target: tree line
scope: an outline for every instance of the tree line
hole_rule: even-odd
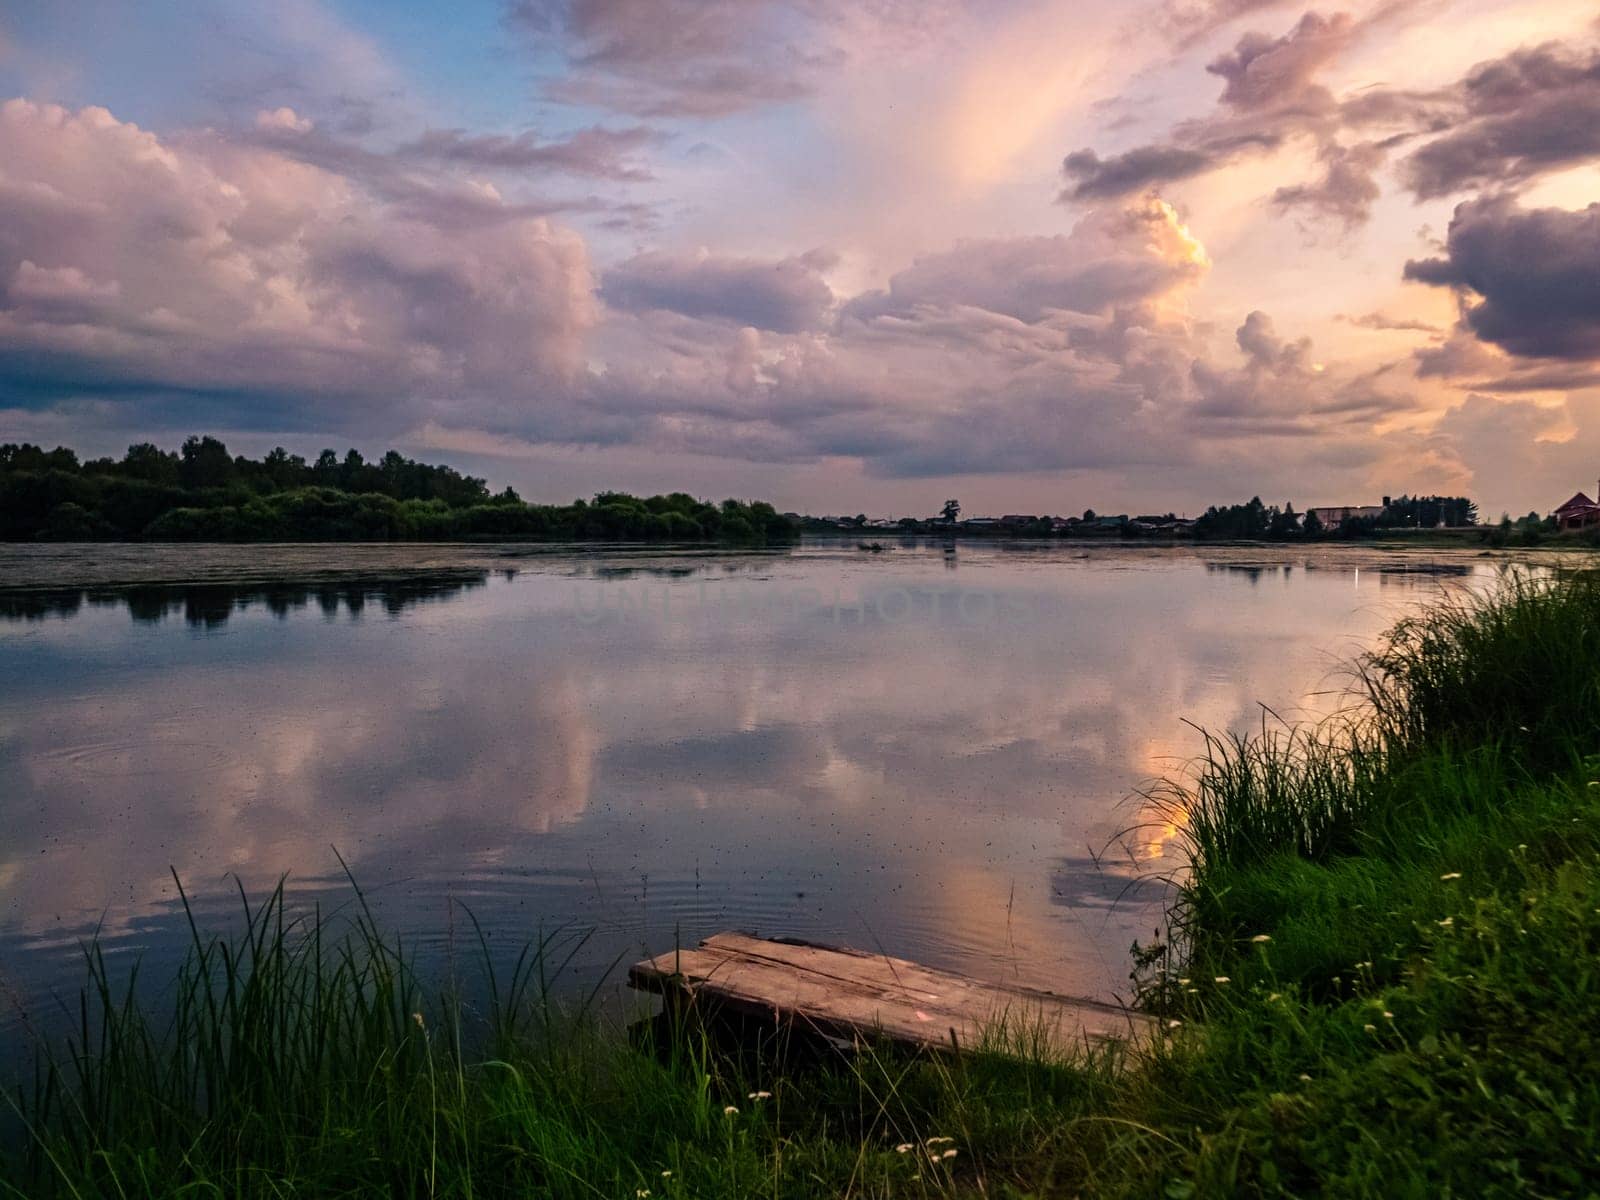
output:
[[[1471,526],[1479,522],[1476,504],[1466,497],[1416,496],[1403,495],[1387,501],[1379,515],[1347,518],[1335,528],[1325,528],[1315,512],[1309,509],[1302,517],[1289,502],[1282,507],[1265,505],[1258,496],[1242,504],[1209,507],[1195,522],[1193,532],[1197,538],[1216,540],[1246,539],[1263,540],[1336,536],[1346,538],[1370,536],[1382,530],[1404,528],[1434,528],[1442,524],[1449,526]]]
[[[391,450],[372,463],[352,448],[342,458],[330,448],[310,462],[279,447],[258,460],[230,454],[223,442],[211,436],[192,436],[174,453],[147,442],[130,446],[123,457],[81,461],[73,450],[12,443],[0,445],[0,540],[298,541],[393,540],[574,540],[715,541],[758,544],[793,537],[793,525],[766,502],[728,499],[717,505],[680,492],[643,498],[610,491],[565,505],[528,504],[511,488],[492,494],[485,481],[444,466],[418,462]]]

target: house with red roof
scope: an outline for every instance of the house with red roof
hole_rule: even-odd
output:
[[[1600,504],[1590,498],[1581,491],[1553,511],[1553,516],[1557,523],[1558,529],[1579,529],[1594,525],[1600,525]]]

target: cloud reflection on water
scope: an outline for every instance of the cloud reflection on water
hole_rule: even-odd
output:
[[[257,595],[265,603],[128,596],[127,612],[104,598],[32,612],[23,601],[0,602],[0,782],[12,835],[0,852],[0,972],[27,991],[74,978],[61,947],[102,920],[114,944],[175,953],[179,936],[169,864],[204,904],[223,904],[229,871],[256,891],[285,873],[309,896],[337,888],[336,845],[390,922],[436,944],[452,897],[467,900],[501,946],[562,923],[600,930],[585,965],[735,926],[877,947],[949,967],[1081,991],[1120,987],[1131,937],[1148,934],[1156,889],[1127,889],[1128,864],[1097,867],[1088,854],[1139,818],[1131,790],[1198,749],[1184,718],[1215,729],[1253,724],[1264,702],[1281,712],[1328,707],[1337,659],[1441,586],[1438,573],[1354,571],[1345,561],[1100,553],[963,548],[954,574],[936,547],[872,557],[814,547],[741,563],[548,559],[518,572],[385,590],[377,607],[367,583]],[[702,577],[760,599],[799,587],[863,600],[861,620],[775,604],[579,619],[573,584]],[[874,602],[888,588],[918,593],[982,588],[1015,602],[1007,619],[885,621]],[[1457,561],[1453,579],[1479,570]]]

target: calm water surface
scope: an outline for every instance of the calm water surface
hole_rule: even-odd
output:
[[[95,931],[120,962],[141,956],[155,973],[181,953],[186,935],[171,872],[181,876],[204,920],[221,928],[234,912],[233,876],[255,893],[285,875],[297,897],[347,900],[337,847],[385,921],[440,963],[459,950],[467,905],[504,955],[544,928],[592,931],[570,972],[590,984],[616,962],[730,927],[877,948],[937,965],[1075,992],[1125,992],[1129,944],[1156,924],[1173,831],[1158,824],[1117,840],[1142,817],[1132,791],[1196,752],[1200,726],[1248,728],[1262,713],[1324,710],[1337,702],[1338,662],[1440,588],[1487,583],[1505,564],[1464,554],[1147,550],[992,544],[893,543],[883,555],[822,542],[777,555],[494,547],[0,547],[0,1007],[8,1024],[76,990],[80,941]]]

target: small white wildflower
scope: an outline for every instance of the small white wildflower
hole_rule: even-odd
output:
[[[1383,1018],[1389,1020],[1393,1020],[1394,1016],[1393,1012],[1385,1009],[1382,1013]]]
[[[1180,985],[1184,986],[1186,987],[1190,985],[1191,981],[1189,978],[1180,978],[1178,981]]]
[[[772,1094],[770,1091],[755,1091],[749,1093],[747,1099],[758,1101],[771,1098]]]
[[[1299,1081],[1306,1082],[1312,1082],[1312,1076],[1303,1072],[1298,1076]]]
[[[1230,976],[1216,976],[1214,979],[1214,983],[1221,985],[1225,985],[1231,982]]]
[[[1167,1023],[1167,1029],[1175,1029],[1180,1027],[1183,1023],[1180,1019],[1172,1018]]]
[[[1437,925],[1441,927],[1448,928],[1453,926],[1453,917],[1447,917],[1437,922]]]
[[[673,1173],[670,1169],[661,1171],[661,1177],[665,1179],[671,1177]]]
[[[723,1111],[725,1116],[737,1115],[739,1111],[737,1107],[732,1105],[727,1105]]]
[[[1363,1026],[1365,1032],[1370,1034],[1376,1032],[1376,1026],[1370,1023]]]
[[[425,1024],[423,1016],[420,1012],[413,1012],[412,1017],[413,1021],[419,1029],[425,1029]]]
[[[635,1193],[637,1200],[643,1200],[651,1195],[650,1189],[636,1189],[636,1193]]]
[[[1253,936],[1250,940],[1257,944],[1270,942],[1272,940],[1269,934],[1262,933]]]
[[[1281,994],[1274,992],[1267,996],[1268,1002],[1275,1002],[1281,998]]]
[[[1441,881],[1449,881],[1458,879],[1462,877],[1461,872],[1450,872],[1441,875],[1440,877]]]
[[[944,1159],[950,1159],[957,1156],[958,1150],[954,1148],[951,1148],[944,1151],[941,1157]]]
[[[915,1146],[911,1143],[900,1143],[895,1148],[896,1153],[905,1154],[911,1151]]]
[[[925,1144],[930,1147],[954,1142],[954,1137],[942,1136],[927,1138]]]

